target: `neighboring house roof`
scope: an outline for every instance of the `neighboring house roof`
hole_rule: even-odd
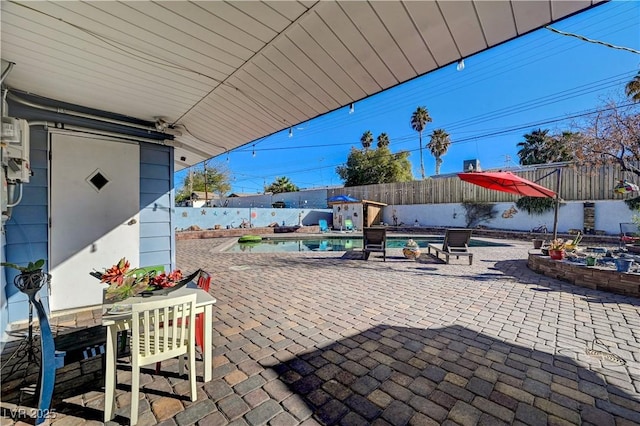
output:
[[[192,198],[194,198],[198,200],[206,200],[219,199],[220,197],[219,195],[213,192],[196,191],[192,191]],[[194,193],[196,197],[193,197]]]
[[[228,195],[228,198],[235,197],[246,197],[260,195],[264,195],[261,193],[232,193]]]

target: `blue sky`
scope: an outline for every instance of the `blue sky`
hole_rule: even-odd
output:
[[[222,155],[209,160],[208,165],[229,170],[233,192],[257,193],[280,176],[285,176],[302,189],[341,185],[342,181],[335,172],[336,166],[345,163],[351,147],[361,148],[360,137],[369,129],[376,139],[381,132],[389,134],[391,151],[409,151],[415,179],[420,179],[419,136],[410,126],[411,115],[418,106],[426,107],[433,119],[423,134],[423,144],[428,143],[430,132],[439,127],[450,133],[452,144],[443,159],[441,174],[460,172],[464,160],[479,159],[482,169],[512,167],[518,164],[516,144],[523,140],[523,135],[538,128],[549,129],[553,132],[569,129],[574,116],[596,108],[607,98],[623,96],[625,84],[637,73],[640,66],[640,55],[557,34],[546,29],[542,29],[465,59],[465,70],[457,71],[454,64],[355,103],[354,113],[349,113],[349,106],[293,127],[293,136],[286,130],[236,149],[227,156]],[[640,50],[640,1],[614,1],[597,7],[552,25],[556,29],[615,45]],[[426,175],[435,174],[435,162],[428,149],[423,149]],[[180,188],[187,170],[176,173],[176,187]],[[193,168],[203,168],[201,163]]]

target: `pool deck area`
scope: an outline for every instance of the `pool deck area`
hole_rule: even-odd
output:
[[[375,252],[367,262],[360,259],[360,252],[228,253],[219,252],[233,238],[177,240],[177,264],[184,272],[201,268],[212,273],[211,293],[218,299],[214,309],[214,366],[212,382],[198,382],[198,401],[187,400],[187,378],[177,376],[177,362],[163,362],[159,376],[149,367],[143,375],[139,425],[335,425],[541,425],[596,424],[600,426],[640,424],[640,299],[580,287],[535,273],[526,267],[531,242],[496,240],[509,247],[474,247],[473,266],[464,258],[454,259],[447,265],[424,253],[418,261],[405,260],[400,249],[388,249],[386,262]],[[55,425],[100,424],[104,402],[103,383],[99,379],[87,388],[55,390],[71,394],[55,402],[55,417],[49,421]],[[127,358],[122,358],[118,368],[116,424],[128,423],[131,379]],[[98,310],[52,319],[52,323],[69,328],[100,324]],[[2,424],[34,424],[11,420],[11,408],[3,398]],[[198,374],[202,376],[202,362],[197,362]]]

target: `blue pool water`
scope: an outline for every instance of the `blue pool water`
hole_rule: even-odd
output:
[[[237,243],[224,251],[229,252],[245,252],[264,253],[287,252],[318,251],[344,251],[362,248],[362,237],[339,236],[341,237],[332,236],[324,238],[318,237],[296,239],[286,238],[263,238],[262,242],[244,243]],[[387,248],[403,248],[408,239],[408,237],[387,237]],[[422,237],[413,239],[421,247],[426,248],[429,243],[442,243],[442,237]],[[505,244],[471,239],[469,247],[504,246],[508,246]]]

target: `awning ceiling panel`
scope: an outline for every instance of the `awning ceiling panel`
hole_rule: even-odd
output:
[[[505,7],[499,2],[475,2],[477,15],[482,27],[484,37],[488,45],[491,46],[498,44],[505,40],[510,40],[518,35],[513,17],[513,13],[511,7]]]
[[[586,1],[457,1],[320,1],[233,1],[229,2],[209,1],[111,1],[105,2],[1,1],[2,58],[16,64],[4,82],[11,88],[70,103],[152,121],[161,116],[183,134],[176,139],[176,168],[187,166],[359,100],[590,7],[599,2]]]

